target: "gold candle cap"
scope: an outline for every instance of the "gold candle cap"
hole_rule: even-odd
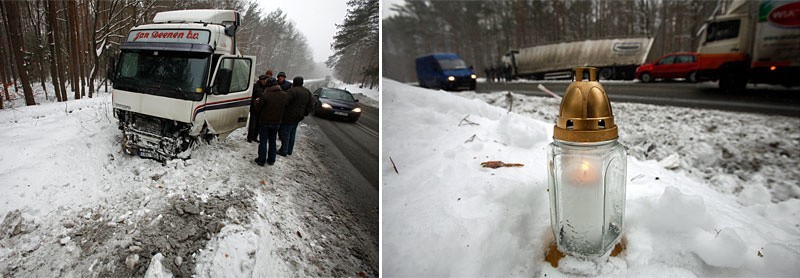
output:
[[[573,142],[598,142],[618,139],[618,130],[615,123],[610,103],[603,87],[597,80],[597,68],[589,67],[577,67],[575,71],[575,79],[568,87],[560,105],[560,111],[554,129],[553,137],[559,140]],[[583,72],[589,70],[588,82],[583,80]]]

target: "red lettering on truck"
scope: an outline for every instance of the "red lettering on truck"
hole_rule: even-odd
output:
[[[800,27],[800,2],[794,2],[779,7],[770,12],[768,16],[768,21],[780,27]]]
[[[135,41],[140,38],[149,38],[149,33],[142,32],[138,32],[133,40],[134,41]]]

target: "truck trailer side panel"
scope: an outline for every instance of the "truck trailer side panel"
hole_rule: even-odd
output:
[[[625,39],[610,39],[569,42],[536,46],[519,49],[519,53],[515,55],[516,71],[516,76],[526,76],[561,71],[568,71],[575,67],[582,66],[604,67],[609,66],[642,65],[645,61],[653,42],[653,38],[629,38]]]

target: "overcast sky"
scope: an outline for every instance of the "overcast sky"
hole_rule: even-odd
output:
[[[347,13],[347,0],[288,0],[284,1],[264,0],[257,0],[263,16],[279,8],[287,14],[287,18],[293,22],[298,30],[305,35],[311,48],[316,62],[324,62],[333,52],[330,46],[337,31],[335,24],[342,24]]]
[[[393,5],[398,5],[402,6],[402,4],[406,1],[402,0],[380,0],[381,2],[380,4],[382,5],[381,10],[381,18],[386,18],[392,15],[396,14],[397,13],[390,10]]]

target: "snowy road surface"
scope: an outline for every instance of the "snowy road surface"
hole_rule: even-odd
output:
[[[761,85],[757,86],[749,85],[748,90],[738,93],[725,93],[716,89],[717,84],[713,82],[698,83],[694,84],[681,82],[647,83],[618,81],[602,82],[609,96],[610,101],[614,101],[701,108],[741,112],[753,112],[765,114],[782,115],[800,117],[800,88],[787,89],[780,86]],[[476,92],[487,93],[503,91],[511,91],[515,93],[534,96],[550,96],[536,87],[541,84],[551,91],[561,96],[564,94],[569,82],[565,81],[526,81],[522,82],[477,83]]]
[[[0,276],[47,277],[112,277],[173,274],[178,277],[194,275],[202,277],[340,276],[378,275],[378,246],[377,221],[368,224],[365,219],[378,218],[377,196],[373,209],[366,211],[351,199],[349,180],[339,176],[334,153],[326,143],[317,139],[320,131],[312,126],[301,123],[293,157],[279,159],[273,167],[259,167],[253,161],[257,146],[245,142],[244,129],[237,130],[227,138],[197,146],[189,160],[174,160],[164,163],[123,155],[119,146],[121,134],[111,113],[110,94],[102,93],[97,98],[0,110],[0,178]]]

